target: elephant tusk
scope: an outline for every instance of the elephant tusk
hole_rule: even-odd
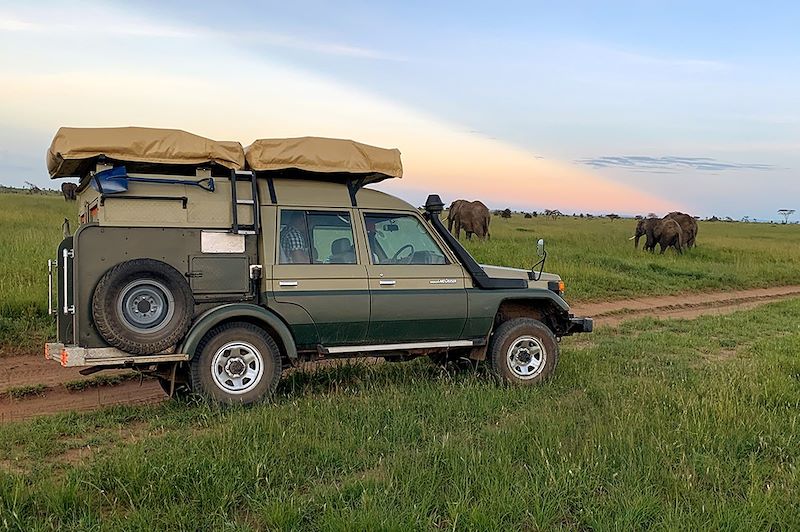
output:
[[[635,235],[633,236],[632,236],[627,240],[634,240],[636,238]]]

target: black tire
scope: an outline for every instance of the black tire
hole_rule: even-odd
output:
[[[183,275],[170,265],[153,259],[135,259],[118,264],[105,273],[95,289],[92,300],[92,312],[95,325],[99,333],[111,345],[132,354],[153,354],[161,352],[178,343],[186,333],[191,323],[194,302],[190,287]]]
[[[539,321],[531,318],[515,318],[502,323],[496,330],[491,339],[487,359],[492,371],[507,383],[518,385],[535,385],[551,377],[557,365],[559,352],[559,344],[552,331]]]
[[[278,346],[273,338],[263,329],[253,324],[242,322],[232,322],[215,327],[201,341],[190,364],[191,368],[190,379],[192,390],[220,402],[231,404],[249,404],[269,399],[274,395],[281,377],[282,367],[282,357]]]

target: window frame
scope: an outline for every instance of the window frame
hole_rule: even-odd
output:
[[[357,214],[352,209],[331,207],[333,208],[311,208],[296,206],[279,206],[276,219],[276,229],[275,233],[276,237],[274,252],[275,256],[273,264],[277,266],[355,266],[362,265],[360,246],[358,242],[356,227],[354,220]],[[350,223],[350,228],[355,257],[355,261],[350,263],[335,263],[313,262],[313,236],[308,224],[308,215],[345,215],[349,217]],[[308,241],[309,262],[305,263],[286,262],[286,263],[281,262],[281,226],[282,214],[285,212],[302,212],[305,216],[306,233]]]
[[[414,267],[423,266],[427,267],[432,266],[439,266],[460,265],[460,263],[454,256],[449,248],[438,235],[432,229],[427,221],[417,211],[399,211],[391,209],[382,210],[376,209],[359,209],[360,217],[361,229],[363,233],[368,264],[372,266],[380,267],[393,266]],[[366,224],[366,215],[394,216],[397,217],[405,216],[414,218],[424,229],[426,233],[432,240],[447,261],[443,264],[395,264],[375,263],[373,260],[372,251],[370,246]]]

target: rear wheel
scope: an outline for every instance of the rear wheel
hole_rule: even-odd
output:
[[[282,366],[280,350],[272,337],[265,331],[259,327],[250,323],[236,322],[221,325],[211,330],[200,343],[191,362],[191,387],[193,391],[203,394],[218,401],[231,404],[250,404],[270,398],[275,392],[281,376]]]
[[[539,383],[548,378],[554,373],[558,360],[559,346],[556,338],[550,329],[537,320],[529,318],[516,318],[502,323],[495,332],[491,340],[488,360],[492,370],[506,382],[517,385],[531,385]]]

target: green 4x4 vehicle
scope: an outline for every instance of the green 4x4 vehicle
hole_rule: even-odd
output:
[[[345,140],[312,138],[258,140],[245,149],[237,142],[217,142],[180,131],[139,128],[60,129],[48,153],[48,170],[53,178],[76,177],[79,223],[73,235],[67,226],[55,260],[50,260],[50,308],[57,321],[57,341],[45,345],[45,357],[88,374],[102,369],[130,367],[158,377],[167,394],[187,390],[229,403],[252,403],[273,395],[284,367],[303,361],[364,356],[403,360],[421,356],[484,359],[503,380],[520,385],[535,384],[550,376],[557,365],[560,337],[592,330],[592,319],[573,317],[563,297],[560,277],[544,272],[478,265],[438,219],[444,207],[438,195],[429,196],[423,213],[400,199],[363,186],[403,175],[399,152]]]

